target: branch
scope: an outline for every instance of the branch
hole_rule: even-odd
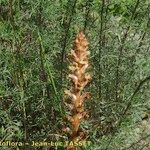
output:
[[[134,97],[138,92],[140,90],[141,86],[143,86],[145,83],[146,82],[149,80],[150,80],[150,76],[147,77],[139,83],[139,84],[133,93],[130,98],[130,100],[127,105],[122,115],[124,116],[126,114],[130,107],[132,103],[132,101]]]
[[[120,77],[121,79],[120,72],[120,67],[122,63],[123,52],[125,44],[126,41],[129,34],[129,33],[131,26],[132,25],[128,25],[126,30],[121,41],[121,43],[118,49],[119,55],[118,53],[118,57],[116,69],[116,74],[115,89],[116,93],[115,91],[115,98],[117,102],[119,99],[118,95],[119,96],[118,90],[119,88],[119,83],[121,82],[120,79],[121,81]],[[136,15],[135,16],[136,12],[136,11],[139,5],[139,0],[137,0],[137,1],[136,3],[130,19],[130,22],[135,19]]]
[[[68,2],[68,7],[69,7],[66,11],[66,15],[63,21],[63,27],[64,25],[63,29],[64,27],[64,32],[62,36],[62,43],[61,48],[62,46],[61,55],[61,65],[60,63],[61,67],[60,77],[61,79],[61,89],[63,86],[63,80],[64,76],[63,72],[64,70],[64,66],[66,51],[65,53],[68,37],[70,26],[73,18],[74,12],[75,14],[75,9],[77,1],[77,0],[72,1],[70,0]],[[70,8],[70,4],[72,4],[71,6]],[[69,13],[69,17],[68,15]]]
[[[150,80],[150,76],[147,77],[139,83],[139,84],[131,96],[130,95],[129,101],[124,111],[123,110],[123,114],[121,116],[120,121],[118,121],[118,125],[115,127],[115,131],[113,132],[111,137],[110,138],[105,150],[108,150],[108,148],[110,144],[113,140],[114,138],[113,137],[118,130],[125,117],[125,116],[131,105],[134,97],[138,92],[143,85],[149,80]]]
[[[102,0],[100,15],[100,22],[101,20],[100,25],[99,40],[99,56],[98,54],[99,58],[98,63],[99,64],[98,69],[99,73],[98,80],[99,85],[98,86],[98,91],[99,99],[101,99],[102,91],[101,92],[102,88],[101,86],[102,74],[101,61],[102,53],[103,42],[104,44],[103,39],[103,27],[104,21],[105,17],[104,19],[104,14],[105,0]]]

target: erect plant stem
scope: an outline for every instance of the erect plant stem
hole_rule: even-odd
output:
[[[84,104],[86,99],[90,97],[91,94],[88,92],[84,92],[83,90],[88,83],[91,78],[91,77],[86,71],[88,68],[89,67],[88,58],[89,53],[88,48],[88,43],[83,32],[81,30],[77,36],[75,40],[74,47],[72,51],[71,49],[70,60],[70,64],[69,68],[71,72],[69,75],[70,80],[71,78],[72,84],[70,90],[66,90],[65,93],[67,97],[64,102],[67,107],[68,107],[69,111],[68,113],[69,113],[66,117],[67,121],[70,122],[70,129],[68,129],[69,139],[70,140],[74,142],[77,142],[84,139],[86,136],[86,132],[81,129],[80,125],[83,119],[88,116],[86,111],[84,109]],[[74,146],[68,146],[67,149],[70,150],[74,150],[77,148]]]
[[[86,3],[85,8],[86,6],[85,15],[84,28],[84,30],[85,32],[88,26],[89,21],[90,23],[90,17],[89,17],[92,5],[93,0],[87,0]]]
[[[103,42],[104,44],[103,39],[103,32],[104,18],[104,14],[105,0],[102,0],[102,2],[100,14],[100,22],[101,20],[100,25],[100,32],[99,36],[100,34],[99,39],[99,55],[97,56],[99,56],[98,60],[99,58],[98,63],[99,64],[98,71],[98,76],[99,74],[98,79],[98,83],[99,81],[98,87],[98,91],[99,99],[101,99],[102,93],[102,86],[101,88],[102,84],[101,82],[102,78],[101,80],[102,76],[102,71],[101,62],[102,52]]]
[[[20,100],[22,107],[23,124],[24,126],[24,140],[28,139],[27,138],[27,120],[26,105],[24,97],[25,97],[26,88],[24,76],[24,70],[22,64],[21,66],[22,58],[22,51],[21,53],[22,46],[20,40],[21,42],[20,38],[18,41],[18,39],[15,32],[16,32],[16,28],[17,26],[15,21],[14,12],[15,8],[13,7],[15,7],[14,2],[16,1],[12,0],[9,0],[9,4],[8,2],[9,8],[9,21],[12,28],[13,33],[14,35],[14,39],[16,40],[12,40],[10,43],[14,54],[12,61],[13,59],[14,70],[16,85],[17,89],[18,88],[20,95]],[[19,67],[16,67],[17,66]]]
[[[61,67],[60,77],[61,79],[61,83],[60,87],[61,85],[61,91],[63,87],[64,73],[64,66],[66,51],[66,47],[68,39],[69,29],[70,29],[71,21],[72,21],[75,10],[76,5],[77,1],[78,0],[69,0],[67,4],[68,6],[66,11],[66,15],[63,21],[63,30],[64,30],[61,41],[62,41],[62,46],[61,44],[62,49],[61,54],[61,65],[60,63]]]
[[[115,88],[115,100],[118,101],[120,100],[120,94],[121,74],[120,70],[122,63],[123,56],[123,52],[126,41],[129,34],[130,28],[131,30],[131,25],[127,26],[127,28],[122,38],[120,45],[118,49],[118,56],[117,60],[116,73]],[[130,21],[134,20],[136,16],[136,11],[139,5],[140,1],[138,0],[137,0],[133,11],[131,16]]]

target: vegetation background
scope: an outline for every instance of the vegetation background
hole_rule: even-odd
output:
[[[89,42],[90,58],[90,62],[91,66],[89,71],[92,75],[93,79],[86,90],[92,93],[92,99],[87,102],[86,109],[90,111],[90,118],[83,122],[82,126],[89,134],[88,140],[92,142],[92,146],[84,148],[87,150],[150,150],[150,121],[149,117],[150,113],[150,0],[0,0],[0,137],[1,141],[27,141],[60,140],[62,137],[61,129],[63,124],[63,120],[66,111],[63,105],[63,94],[69,83],[68,76],[68,64],[67,55],[71,50],[73,41],[79,30],[83,29]],[[0,147],[1,150],[40,149],[46,149],[48,148],[20,147],[21,148]]]

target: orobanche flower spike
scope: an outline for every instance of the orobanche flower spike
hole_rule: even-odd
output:
[[[91,94],[89,92],[85,92],[84,89],[85,87],[91,79],[91,78],[90,74],[86,73],[87,70],[89,66],[88,59],[90,52],[89,54],[88,47],[88,42],[83,32],[82,31],[78,33],[75,40],[73,50],[71,50],[70,59],[70,65],[69,67],[70,73],[68,77],[70,78],[72,82],[72,87],[71,85],[70,90],[65,90],[65,94],[67,98],[65,99],[64,103],[68,109],[69,111],[69,115],[66,116],[66,120],[70,123],[70,128],[66,127],[67,128],[66,132],[68,132],[69,136],[69,140],[73,142],[77,142],[81,141],[86,137],[86,133],[80,127],[80,125],[83,119],[88,116],[87,112],[84,109],[84,104],[86,99],[90,98]],[[68,145],[67,150],[76,150],[76,147],[74,146],[69,146]]]

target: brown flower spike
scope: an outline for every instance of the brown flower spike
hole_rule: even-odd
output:
[[[83,90],[84,88],[88,83],[91,79],[91,76],[85,71],[87,70],[89,66],[88,59],[89,54],[90,54],[88,50],[88,43],[86,38],[83,32],[81,32],[83,31],[79,32],[75,39],[74,46],[73,50],[71,50],[70,59],[70,64],[69,68],[71,72],[69,75],[69,77],[73,83],[70,89],[65,91],[65,96],[66,94],[67,98],[64,103],[68,107],[70,115],[66,116],[67,121],[71,122],[70,123],[71,128],[68,131],[70,136],[69,139],[73,142],[77,142],[83,140],[84,136],[85,138],[85,133],[80,127],[81,121],[87,116],[87,112],[84,109],[84,104],[85,100],[89,98],[91,94],[88,92],[84,92]],[[69,146],[68,145],[67,150],[76,150],[76,147],[74,146]]]

